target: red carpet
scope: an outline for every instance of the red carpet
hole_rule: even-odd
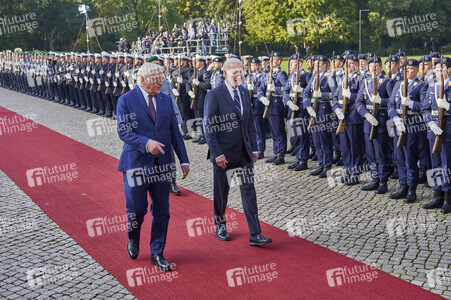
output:
[[[376,269],[372,270],[366,265],[297,237],[289,237],[286,232],[266,224],[262,224],[263,234],[273,238],[273,243],[261,248],[249,247],[248,242],[248,228],[243,214],[229,209],[230,224],[238,225],[231,232],[232,242],[220,242],[195,222],[190,233],[187,228],[187,220],[198,218],[212,218],[212,201],[184,189],[182,197],[171,197],[171,215],[167,245],[165,253],[166,258],[177,265],[177,273],[156,274],[150,263],[150,213],[146,217],[141,238],[141,250],[139,258],[131,262],[126,253],[127,237],[124,228],[125,201],[121,174],[116,171],[118,160],[51,130],[39,125],[30,132],[24,130],[12,132],[12,125],[6,128],[0,124],[0,168],[53,220],[96,260],[138,298],[229,298],[300,299],[431,299],[440,297],[414,285]],[[42,182],[41,169],[26,172],[31,169],[47,167],[46,174],[54,173],[54,165],[59,167],[57,176],[60,182]],[[0,106],[0,118],[11,120],[18,115]],[[329,272],[330,288],[326,271],[344,267],[348,275],[342,276],[343,268]],[[355,267],[365,271],[358,276],[348,274],[355,273]],[[69,182],[68,170],[76,178]]]

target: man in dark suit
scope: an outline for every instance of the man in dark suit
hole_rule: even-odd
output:
[[[256,135],[251,108],[249,92],[246,88],[240,86],[243,78],[243,67],[240,59],[232,58],[227,60],[223,67],[225,74],[225,82],[207,93],[204,110],[204,130],[209,149],[209,156],[213,164],[214,184],[214,210],[216,230],[215,235],[220,241],[229,241],[230,237],[226,229],[226,222],[225,213],[230,185],[229,181],[235,172],[240,177],[240,188],[244,211],[250,232],[249,244],[253,246],[259,246],[272,242],[271,238],[266,238],[262,235],[258,217],[257,201],[253,181],[253,165],[258,159]]]
[[[124,141],[124,147],[120,159],[118,170],[123,172],[124,186],[128,223],[128,232],[129,242],[126,248],[131,259],[136,259],[139,252],[139,242],[141,226],[148,207],[147,194],[148,192],[152,201],[151,212],[153,216],[150,245],[151,253],[151,263],[155,265],[160,269],[167,271],[171,269],[169,264],[163,256],[163,251],[165,247],[169,217],[169,195],[172,173],[176,171],[174,160],[171,154],[173,148],[180,161],[184,179],[189,174],[189,163],[184,143],[178,125],[172,102],[169,96],[160,92],[164,78],[163,68],[157,64],[145,63],[139,70],[138,75],[139,85],[119,98],[117,112],[118,131],[120,139]]]

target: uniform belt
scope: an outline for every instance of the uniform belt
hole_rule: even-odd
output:
[[[272,94],[273,97],[281,97],[284,95],[282,94],[276,94],[274,91]]]
[[[431,110],[431,115],[434,116],[439,116],[439,110]],[[451,115],[447,113],[449,112],[444,111],[444,115],[446,116]]]
[[[344,100],[338,100],[338,103],[342,105],[344,104]],[[348,105],[354,105],[354,103],[350,103],[348,98],[347,106]]]
[[[373,105],[366,105],[366,109],[369,110],[373,110],[374,109]],[[379,107],[379,110],[386,110],[385,106],[384,108],[380,107]]]
[[[410,110],[409,109],[407,114],[410,115],[420,115],[420,112],[413,112]],[[402,115],[403,113],[403,109],[396,109],[396,111],[397,113]]]

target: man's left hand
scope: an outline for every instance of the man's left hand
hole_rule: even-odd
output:
[[[181,167],[183,174],[182,180],[183,178],[184,180],[187,176],[190,170],[189,165],[182,165]]]

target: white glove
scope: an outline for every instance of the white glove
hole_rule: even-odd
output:
[[[381,99],[379,95],[379,94],[375,95],[372,95],[371,100],[372,103],[375,104],[381,104]]]
[[[134,86],[131,82],[129,85],[130,90],[131,90],[135,87]]]
[[[431,131],[436,135],[440,135],[444,132],[443,131],[434,121],[431,121],[427,124]]]
[[[86,68],[87,72],[91,72],[89,71],[91,70],[89,66]]]
[[[78,79],[80,80],[80,83],[83,83],[83,78]],[[55,82],[56,82],[56,81],[55,80]]]
[[[403,123],[401,118],[399,117],[395,117],[393,120],[394,123],[399,132],[405,132],[406,130],[405,125]]]
[[[291,101],[288,101],[287,104],[292,111],[297,111],[299,110],[299,106],[295,104]]]
[[[113,86],[116,87],[117,87],[117,82],[113,82]]]
[[[437,101],[437,105],[438,107],[446,110],[447,112],[450,108],[450,105],[446,100],[445,98],[439,98],[435,101]]]
[[[275,92],[275,86],[272,82],[271,84],[268,84],[267,89],[269,91]]]
[[[60,80],[60,75],[57,75],[57,79]]]
[[[401,104],[404,106],[409,106],[411,101],[409,97],[405,97],[401,96]]]
[[[107,77],[111,77],[112,73],[111,75],[111,72],[108,72],[107,75]]]
[[[308,113],[311,117],[316,118],[316,113],[312,107],[310,106],[309,105],[306,109]]]
[[[345,117],[341,109],[340,108],[336,108],[335,110],[335,114],[336,114],[339,120],[343,120]]]
[[[91,77],[89,80],[92,85],[94,82],[94,81]]]
[[[349,99],[351,97],[351,93],[349,87],[348,89],[344,89],[343,87],[342,96]]]
[[[199,81],[196,77],[196,79],[194,79],[193,78],[192,83],[197,86],[198,84],[199,86]]]
[[[195,95],[193,91],[189,91],[188,94],[190,97],[194,99],[195,97]]]
[[[247,90],[253,91],[254,87],[255,86],[251,83],[252,84],[248,84],[247,88],[249,89]]]
[[[377,119],[371,114],[370,113],[366,113],[364,116],[365,119],[373,126],[377,126],[379,124]]]
[[[107,82],[105,82],[105,86],[108,87],[111,85]]]
[[[177,80],[178,83],[183,83],[183,81],[182,77],[178,77]]]
[[[178,89],[173,88],[175,89],[172,89],[172,94],[173,92],[174,96],[177,96],[175,97],[179,96],[179,94],[177,90]]]
[[[133,80],[136,80],[136,74],[133,74],[132,77]]]
[[[315,90],[313,93],[313,97],[316,98],[321,98],[322,96],[322,94],[320,90],[315,91],[317,90]]]
[[[94,75],[96,72],[95,70],[92,70],[91,73],[92,74]]]
[[[74,77],[75,82],[78,82],[78,78],[76,77]]]
[[[58,70],[60,72],[62,72],[62,68],[60,66]]]
[[[293,86],[293,91],[296,93],[301,93],[303,92],[303,88],[298,85],[294,85],[296,86]]]
[[[88,77],[86,76],[84,76],[84,80],[87,82],[88,81]]]
[[[99,72],[100,75],[103,75],[104,73],[103,69],[102,71],[101,69]]]
[[[116,72],[115,75],[116,78],[119,77],[120,73],[119,75],[119,72]]]
[[[209,64],[211,65],[207,68],[207,71],[211,71],[213,69],[214,65],[213,64]]]
[[[261,97],[259,101],[263,103],[265,106],[269,106],[270,104],[269,100],[265,97]]]
[[[121,81],[121,84],[124,89],[126,86],[127,86],[125,82],[126,81]]]
[[[101,79],[99,78],[98,77],[97,82],[100,86],[101,82]]]

